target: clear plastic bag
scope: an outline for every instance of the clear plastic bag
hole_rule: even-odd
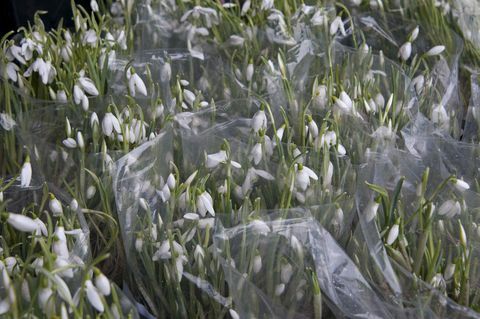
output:
[[[218,222],[213,242],[219,255],[235,308],[241,317],[270,318],[319,318],[323,316],[331,316],[355,318],[376,317],[387,318],[391,317],[387,309],[351,260],[328,232],[309,214],[308,209],[297,209],[262,212],[238,225],[225,228]]]
[[[391,149],[381,154],[372,154],[371,160],[361,167],[361,172],[358,181],[366,186],[358,187],[357,201],[359,217],[359,225],[348,249],[349,253],[360,267],[363,274],[367,274],[367,280],[379,289],[397,313],[407,317],[416,316],[420,312],[429,318],[448,317],[462,318],[467,317],[475,318],[479,315],[462,304],[475,308],[476,299],[474,291],[479,283],[476,271],[470,273],[464,269],[477,257],[476,217],[480,198],[476,192],[469,190],[450,175],[461,170],[459,162],[454,165],[448,164],[442,151],[437,149],[422,154],[425,158],[419,158],[403,151]],[[453,290],[452,285],[460,285],[458,290]],[[430,166],[430,174],[424,172]],[[433,144],[431,139],[425,144]],[[439,161],[442,167],[437,169]],[[460,277],[469,279],[460,281]]]

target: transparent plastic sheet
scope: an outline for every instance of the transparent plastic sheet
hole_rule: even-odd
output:
[[[354,264],[330,234],[309,213],[307,209],[294,209],[258,213],[261,219],[250,219],[239,225],[225,228],[221,223],[217,221],[214,239],[214,244],[219,255],[235,308],[242,318],[317,318],[334,315],[338,317],[359,318],[373,317],[388,318],[392,317],[379,298]]]
[[[220,105],[213,109],[187,114],[183,113],[177,114],[173,126],[164,128],[155,139],[140,146],[117,162],[114,180],[114,188],[121,229],[133,282],[131,288],[141,292],[143,302],[155,316],[168,315],[200,314],[208,310],[210,315],[217,315],[225,310],[221,305],[228,307],[222,275],[217,274],[220,264],[211,256],[211,248],[203,247],[199,238],[208,237],[214,220],[210,214],[197,219],[198,206],[191,204],[184,206],[185,183],[189,183],[210,192],[217,203],[227,201],[215,209],[217,214],[233,220],[238,211],[247,212],[258,206],[275,207],[286,200],[285,190],[289,190],[285,179],[289,169],[275,155],[253,167],[250,152],[256,142],[251,127],[251,115],[258,111],[260,104],[254,100],[241,100]],[[321,208],[311,210],[326,225],[339,240],[346,241],[353,217],[354,174],[347,157],[335,160],[336,153],[309,151],[301,161],[321,174],[326,160],[331,160],[334,172],[330,182],[320,183],[303,195],[291,198],[292,203],[300,201],[307,205],[336,202],[327,215]],[[165,243],[171,240],[178,242],[171,247],[181,245],[185,253],[180,273],[176,260],[158,251],[168,248]],[[212,163],[208,156],[218,156],[225,149],[229,159],[238,164]],[[197,246],[202,248],[202,259],[209,265],[199,269]],[[162,289],[152,289],[152,280],[166,280],[161,284]],[[170,174],[174,174],[176,181],[174,189],[169,186]],[[200,304],[191,304],[192,293],[199,296]],[[292,146],[288,143],[282,143],[280,150],[287,152]],[[171,295],[168,291],[175,291],[175,300]],[[200,196],[186,192],[189,196]],[[186,287],[196,287],[193,291]],[[339,215],[336,220],[330,217]],[[224,189],[229,189],[227,196]]]
[[[478,31],[480,27],[480,10],[477,3],[471,1],[459,0],[454,0],[452,6],[453,12],[453,16],[464,37],[469,41],[478,49],[480,48],[480,35]]]
[[[480,141],[480,87],[479,70],[472,70],[470,77],[470,100],[463,133],[462,140],[468,142],[476,142]]]
[[[440,135],[428,121],[419,117],[415,122],[413,126],[405,129],[402,133],[405,145],[405,149],[416,158],[421,159],[423,165],[427,166],[433,171],[435,171],[438,178],[444,179],[453,174],[466,181],[471,185],[471,190],[479,191],[478,187],[479,173],[478,166],[480,162],[480,147],[475,144],[459,141],[447,136]],[[425,135],[421,134],[426,131],[429,133]],[[419,127],[421,127],[421,132],[417,132]]]
[[[430,249],[440,249],[440,259],[431,272],[426,273],[421,263],[427,263],[426,259],[418,259],[415,254],[422,250],[423,236],[429,230],[423,230],[421,218],[429,213],[420,210],[418,185],[422,183],[422,177],[426,168],[436,161],[422,160],[404,151],[390,149],[381,154],[371,154],[371,160],[360,167],[359,185],[364,184],[363,188],[358,186],[357,202],[359,217],[359,226],[356,230],[354,238],[349,244],[348,251],[370,283],[382,294],[397,317],[418,317],[419,312],[427,318],[479,318],[478,312],[461,305],[470,302],[476,303],[475,292],[480,282],[476,271],[470,272],[469,289],[462,285],[459,292],[452,294],[451,285],[458,280],[457,275],[447,275],[449,264],[461,257],[461,233],[458,222],[462,223],[468,239],[469,255],[473,261],[478,255],[478,238],[475,232],[480,201],[478,193],[468,190],[460,190],[450,183],[442,184],[445,179],[444,175],[434,167],[430,167],[430,172],[425,195],[431,197],[436,208],[431,218],[432,240],[435,248],[429,246],[427,251],[431,254]],[[402,212],[385,210],[383,202],[379,205],[378,213],[371,213],[375,193],[365,185],[366,181],[384,188],[392,197],[398,191],[397,186],[402,175],[404,178],[399,197],[400,202],[396,206]],[[393,243],[387,244],[391,225],[398,217],[405,233],[405,240],[401,235]],[[449,201],[461,201],[459,214],[449,217],[450,211],[445,204]],[[404,257],[408,250],[412,259]],[[459,171],[462,162],[456,162]],[[449,292],[448,298],[444,292],[446,288]],[[475,310],[475,304],[468,305]],[[471,269],[476,267],[474,261]]]
[[[458,77],[460,56],[463,50],[463,43],[459,36],[452,31],[444,32],[428,32],[419,25],[420,30],[417,39],[412,42],[412,51],[411,56],[420,55],[411,63],[416,63],[422,59],[426,62],[421,66],[413,67],[409,64],[403,63],[402,66],[407,68],[407,76],[413,80],[411,89],[415,89],[418,96],[419,110],[425,115],[438,124],[441,128],[455,137],[461,136],[462,122],[465,116],[465,111],[459,95],[459,81]],[[366,43],[372,51],[376,53],[382,51],[385,57],[393,61],[397,61],[400,47],[407,41],[409,36],[418,23],[404,19],[399,15],[389,14],[382,16],[376,13],[363,13],[354,17],[354,29],[350,36],[340,40],[342,44],[355,47]],[[420,56],[436,45],[445,45],[446,49],[441,55],[432,57]],[[437,105],[442,105],[449,117],[448,121],[441,118],[437,119]],[[423,81],[418,80],[420,75],[424,76]],[[442,41],[434,37],[442,37]]]

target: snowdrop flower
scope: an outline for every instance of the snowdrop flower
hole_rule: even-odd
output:
[[[92,185],[91,185],[87,188],[86,193],[86,197],[87,199],[91,199],[95,196],[96,192],[96,187]]]
[[[249,156],[252,161],[253,159],[254,164],[257,165],[259,164],[262,159],[263,155],[262,148],[262,144],[260,143],[256,143],[252,149]]]
[[[310,21],[313,26],[322,26],[326,22],[326,18],[324,10],[320,9],[318,9],[314,14],[311,19]]]
[[[315,88],[314,89],[314,100],[315,106],[321,109],[325,108],[327,104],[328,100],[327,95],[328,90],[327,86],[322,84],[323,85],[319,85]]]
[[[452,278],[455,272],[456,265],[452,263],[448,263],[445,269],[444,274],[444,279],[448,281],[449,280]]]
[[[445,50],[445,46],[443,45],[438,45],[433,47],[428,51],[426,53],[427,56],[435,56],[440,54]]]
[[[63,145],[67,147],[68,148],[73,149],[77,147],[77,142],[72,138],[70,137],[62,141]]]
[[[323,179],[323,187],[325,188],[331,185],[332,180],[333,176],[334,169],[333,165],[330,160],[328,164],[327,170],[324,174]]]
[[[256,219],[252,221],[251,221],[249,225],[251,227],[252,231],[258,234],[265,235],[269,233],[270,231],[270,227],[264,222],[260,220]]]
[[[267,118],[265,113],[263,109],[260,109],[262,110],[257,111],[253,117],[251,121],[251,126],[255,133],[256,133],[261,129],[266,129],[267,127]]]
[[[208,212],[213,216],[215,216],[215,212],[213,206],[213,200],[211,196],[208,192],[204,191],[204,192],[197,196],[196,205],[198,213],[203,217],[205,217],[206,213]]]
[[[133,68],[130,68],[130,77],[128,83],[129,83],[129,87],[130,93],[132,97],[135,97],[137,91],[141,94],[145,96],[147,96],[147,90],[145,84],[138,74],[137,74]]]
[[[90,45],[91,47],[95,47],[97,44],[98,37],[95,31],[96,30],[90,29],[86,31],[83,37],[82,41],[84,45]]]
[[[8,114],[4,113],[0,113],[0,125],[4,130],[8,131],[12,130],[15,125],[16,125],[16,121]]]
[[[58,92],[57,90],[56,96],[56,100],[63,103],[67,102],[67,96],[65,90],[59,90]]]
[[[312,118],[311,116],[308,116],[307,123],[308,121],[308,131],[311,136],[311,137],[315,139],[318,135],[319,131],[318,127],[316,123]]]
[[[75,84],[73,88],[73,95],[75,104],[79,105],[82,101],[83,97],[85,94],[81,87],[79,85]]]
[[[295,164],[295,169],[296,173],[295,178],[295,185],[300,188],[300,190],[304,191],[307,189],[310,184],[310,179],[317,180],[318,180],[318,176],[309,168],[300,164]]]
[[[31,182],[32,172],[31,164],[30,163],[30,159],[28,155],[26,159],[26,160],[22,167],[20,176],[21,186],[22,188],[29,187]]]
[[[396,240],[399,234],[399,226],[398,224],[394,224],[391,228],[388,234],[386,243],[388,244],[386,245],[392,245]]]
[[[279,284],[275,287],[275,296],[279,296],[282,295],[285,289],[285,284],[283,283]]]
[[[227,159],[227,155],[226,151],[222,150],[216,153],[207,155],[206,166],[207,168],[212,169],[216,167],[221,163],[226,163],[228,158]],[[233,167],[237,168],[241,168],[241,166],[238,162],[231,160],[230,162]]]
[[[199,215],[195,213],[186,213],[183,217],[184,219],[192,221],[196,221],[199,220]]]
[[[454,184],[456,189],[462,192],[469,189],[470,187],[470,185],[466,182],[463,180],[459,179],[455,179]]]
[[[229,309],[229,313],[232,318],[233,319],[240,319],[240,317],[238,313],[233,309]]]
[[[48,315],[52,312],[52,309],[54,305],[53,302],[54,302],[52,297],[53,293],[52,289],[49,287],[44,287],[46,288],[41,288],[38,293],[38,303],[43,312],[44,313]]]
[[[449,119],[450,119],[445,108],[442,104],[435,104],[432,110],[431,118],[434,123],[444,128],[448,128],[449,124]]]
[[[460,242],[464,248],[467,248],[467,238],[465,230],[460,220],[458,220],[459,228],[459,236]]]
[[[445,201],[440,207],[438,211],[439,216],[444,216],[449,219],[453,218],[454,216],[459,215],[461,211],[461,207],[459,202],[450,199],[450,200]]]
[[[338,31],[340,29],[342,35],[346,37],[346,33],[343,21],[342,21],[341,17],[337,16],[332,22],[330,26],[330,35],[335,35]]]
[[[117,134],[121,134],[121,130],[120,123],[116,116],[109,112],[107,112],[104,117],[102,121],[102,130],[105,136],[111,137],[114,130]]]
[[[432,279],[430,283],[433,287],[442,291],[445,290],[446,286],[446,284],[442,274],[438,273],[432,278]]]
[[[96,112],[92,112],[90,119],[90,126],[93,130],[95,126],[99,126],[100,124],[99,125],[99,120],[98,116]]]
[[[69,256],[69,252],[67,244],[67,241],[64,228],[63,226],[57,226],[54,233],[54,240],[52,246],[52,250],[56,255],[64,258],[68,258]]]
[[[87,93],[92,96],[97,96],[100,94],[99,93],[93,81],[89,78],[84,76],[84,72],[83,69],[80,73],[81,76],[78,79],[78,83],[81,88]]]
[[[99,11],[99,7],[97,1],[95,0],[91,0],[90,2],[90,6],[93,12],[97,12]]]
[[[252,80],[252,79],[254,72],[254,67],[252,63],[250,63],[247,65],[245,79],[246,77],[247,82],[251,82]]]
[[[245,196],[252,187],[255,181],[260,177],[266,180],[270,181],[275,179],[274,176],[264,170],[256,169],[252,167],[248,169],[244,182],[241,187],[242,195]]]
[[[94,286],[91,280],[86,280],[85,283],[85,287],[87,298],[91,305],[99,312],[104,312],[104,306],[102,302],[102,300],[97,290]]]
[[[18,78],[18,74],[19,68],[15,63],[9,62],[8,62],[6,66],[6,70],[8,78],[14,82],[17,82]]]
[[[8,214],[7,223],[8,223],[14,228],[19,231],[24,232],[33,232],[37,230],[38,229],[38,225],[34,220],[29,217],[20,214],[16,214],[10,213]]]
[[[251,4],[251,0],[246,0],[243,4],[241,10],[241,16],[243,16],[249,11]]]
[[[168,62],[167,62],[161,67],[160,78],[161,82],[169,82],[171,78],[172,71],[171,68],[171,64]]]
[[[62,206],[59,200],[55,198],[55,196],[54,195],[50,193],[50,197],[49,206],[50,210],[54,216],[59,216],[63,214],[63,211]]]
[[[415,90],[419,95],[422,91],[425,83],[425,78],[423,75],[419,75],[413,79],[411,83],[415,89]]]
[[[106,276],[102,273],[98,271],[98,273],[95,278],[94,280],[96,288],[97,288],[98,292],[104,296],[109,296],[111,292],[111,289],[110,282]]]
[[[418,36],[419,32],[419,28],[417,25],[414,30],[412,32],[409,39],[409,42],[412,42],[416,40]]]
[[[56,269],[67,268],[63,270],[57,272],[60,277],[69,278],[73,278],[74,275],[73,270],[72,268],[69,268],[70,264],[69,263],[65,258],[58,256],[57,256],[55,260],[54,266]]]
[[[342,111],[346,113],[350,113],[352,110],[353,106],[353,102],[345,91],[342,91],[340,94],[339,98],[335,99],[335,105]]]
[[[256,255],[253,260],[253,265],[252,269],[254,273],[255,274],[259,273],[262,267],[262,259],[260,255]]]
[[[184,90],[183,91],[183,97],[186,102],[192,107],[193,106],[196,99],[196,98],[195,94],[191,91],[187,89],[186,89]]]
[[[411,42],[407,41],[401,46],[398,52],[398,57],[400,57],[403,61],[407,61],[410,57],[412,52],[412,47]]]
[[[368,222],[372,221],[375,217],[377,213],[379,207],[379,203],[374,200],[371,200],[368,204],[363,213],[367,222]]]
[[[281,266],[281,271],[280,275],[282,283],[287,284],[290,280],[293,274],[293,268],[291,264],[290,263],[286,263]]]
[[[236,35],[231,35],[229,38],[228,42],[231,46],[235,46],[240,47],[244,45],[245,39],[243,37]]]

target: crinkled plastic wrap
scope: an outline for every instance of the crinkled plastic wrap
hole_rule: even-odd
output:
[[[461,134],[462,123],[465,113],[459,94],[459,61],[463,48],[463,41],[452,31],[435,33],[425,29],[424,25],[418,25],[419,31],[417,39],[411,42],[412,49],[410,58],[406,62],[402,62],[402,66],[412,81],[412,88],[416,91],[420,111],[445,131],[458,138]],[[364,43],[375,53],[382,52],[384,57],[396,61],[400,60],[399,53],[401,46],[409,40],[410,35],[417,25],[415,21],[403,20],[400,15],[371,13],[367,14],[363,13],[354,17],[354,29],[351,35],[341,40],[343,44],[364,49]],[[428,56],[424,54],[436,45],[445,45],[445,51],[438,56]],[[425,62],[420,65],[415,66],[421,59]],[[448,119],[443,114],[448,114]],[[443,37],[440,41],[439,35]]]
[[[371,183],[379,186],[389,194],[390,202],[380,202],[376,207],[374,201],[383,190],[373,191],[367,187],[358,187],[357,206],[359,217],[359,226],[356,230],[354,239],[349,243],[348,251],[370,283],[380,291],[397,317],[416,317],[419,313],[428,318],[477,318],[479,314],[462,305],[474,306],[477,299],[474,292],[479,284],[475,260],[471,265],[473,271],[468,274],[468,285],[463,282],[452,296],[451,284],[459,285],[459,270],[452,275],[452,265],[464,257],[467,263],[478,258],[478,238],[476,234],[477,212],[480,198],[477,192],[460,188],[451,182],[444,182],[451,174],[460,172],[463,161],[448,162],[449,158],[438,148],[439,144],[432,138],[424,144],[432,145],[432,149],[420,158],[404,151],[388,149],[382,154],[371,154],[370,162],[359,167],[359,184]],[[422,181],[426,190],[425,197],[431,200],[433,213],[419,204],[419,192],[423,192]],[[385,225],[394,225],[399,223],[403,229],[404,238],[401,231],[399,237],[392,237],[390,228],[384,229]],[[429,265],[429,258],[438,258],[437,262],[427,272],[425,267]],[[429,180],[425,180],[424,172],[430,166]],[[430,257],[424,257],[425,250]],[[465,251],[460,247],[469,247]],[[447,288],[450,293],[446,295]],[[467,239],[461,239],[465,235]]]
[[[352,261],[326,229],[309,214],[308,209],[297,209],[262,212],[257,216],[238,225],[227,227],[218,222],[214,238],[214,244],[219,255],[235,308],[242,318],[319,318],[332,316],[354,318],[393,318],[388,310]]]

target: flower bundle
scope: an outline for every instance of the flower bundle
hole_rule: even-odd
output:
[[[72,3],[74,29],[45,30],[39,13],[30,26],[2,38],[0,110],[1,139],[0,232],[0,313],[11,316],[112,317],[284,318],[359,317],[478,317],[478,155],[478,44],[462,11],[466,2],[353,1],[310,4],[287,1],[114,1],[91,1],[90,12]]]

